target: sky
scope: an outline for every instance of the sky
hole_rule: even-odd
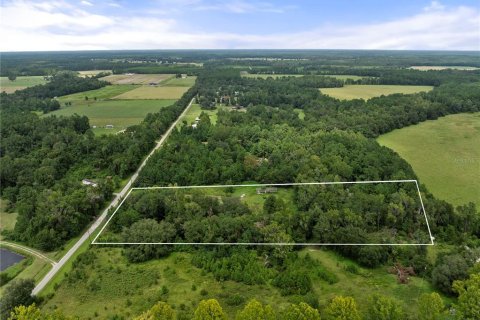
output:
[[[264,0],[107,0],[103,1],[85,0],[47,0],[41,1],[19,0],[0,0],[0,51],[35,51],[128,49],[352,49],[425,50],[480,50],[480,0],[445,0],[441,1],[407,0],[280,0],[272,1]]]

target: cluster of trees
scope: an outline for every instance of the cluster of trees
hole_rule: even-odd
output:
[[[2,165],[0,170],[1,196],[8,201],[8,209],[17,211],[19,215],[14,231],[6,234],[8,238],[45,250],[51,250],[60,246],[67,240],[76,235],[89,223],[108,199],[119,181],[135,170],[145,154],[149,152],[154,145],[155,141],[179,115],[194,95],[194,88],[174,105],[162,109],[160,113],[149,114],[141,124],[128,128],[124,134],[96,137],[90,129],[88,118],[83,116],[57,117],[53,116],[41,117],[31,111],[45,111],[60,107],[53,95],[60,95],[97,88],[106,84],[93,78],[80,78],[68,72],[52,77],[51,81],[45,85],[37,86],[8,95],[2,94],[1,114],[2,120],[1,130],[2,142],[0,149]],[[81,182],[85,178],[93,179],[98,183],[98,187],[84,187]]]

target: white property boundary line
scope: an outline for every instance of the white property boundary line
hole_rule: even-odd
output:
[[[100,231],[93,240],[91,244],[106,245],[213,245],[258,246],[429,246],[434,245],[434,238],[432,235],[421,194],[417,180],[379,180],[375,181],[359,181],[337,182],[317,182],[295,183],[257,184],[249,184],[237,185],[233,184],[227,185],[215,185],[189,186],[141,187],[131,188],[124,198],[117,207]],[[97,239],[133,190],[145,190],[168,189],[187,189],[210,188],[245,187],[258,187],[281,186],[323,185],[363,184],[373,184],[376,183],[415,183],[427,226],[428,231],[430,238],[430,243],[408,243],[404,244],[398,243],[381,243],[377,244],[373,243],[368,244],[358,243],[269,243],[252,243],[242,242],[232,243],[210,242],[126,242],[96,242]]]

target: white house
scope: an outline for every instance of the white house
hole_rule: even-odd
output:
[[[87,179],[83,179],[82,182],[83,185],[91,186],[93,187],[97,187],[98,185],[97,183],[91,180]]]

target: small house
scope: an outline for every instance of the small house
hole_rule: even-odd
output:
[[[115,127],[113,125],[109,124],[104,127],[107,129],[112,129]]]
[[[193,123],[195,124],[192,124],[192,128],[195,129],[197,128],[197,123]]]
[[[83,179],[82,182],[82,184],[88,186],[97,187],[98,185],[97,183],[91,180],[87,179]]]
[[[196,116],[195,121],[197,124],[200,120],[200,118],[198,117],[197,118]]]

